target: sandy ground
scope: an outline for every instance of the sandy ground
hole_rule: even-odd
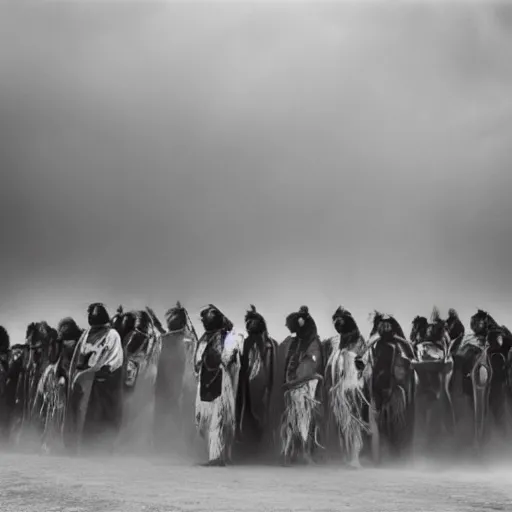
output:
[[[205,468],[180,459],[115,457],[107,458],[74,458],[6,453],[0,453],[0,511],[5,512],[89,512],[229,511],[330,511],[393,512],[512,511],[512,467],[460,468],[444,469],[440,467],[418,468],[365,468],[357,472],[338,466],[307,466],[287,468],[263,466],[243,466],[223,468]]]

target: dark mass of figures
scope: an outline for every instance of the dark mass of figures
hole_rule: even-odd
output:
[[[202,334],[198,336],[187,310],[179,302],[166,312],[163,324],[151,308],[126,312],[120,306],[112,318],[103,304],[95,303],[88,307],[88,327],[82,330],[72,318],[63,318],[55,329],[43,321],[29,324],[24,344],[10,344],[8,332],[0,327],[0,434],[4,443],[18,447],[29,432],[41,452],[79,454],[99,444],[106,453],[123,452],[139,441],[158,454],[172,443],[200,443],[205,450],[205,465],[221,466],[264,454],[279,463],[322,462],[334,455],[354,469],[360,466],[360,459],[365,449],[376,465],[384,458],[408,458],[418,451],[428,451],[442,439],[457,440],[460,449],[482,455],[488,443],[490,422],[496,426],[497,435],[507,436],[506,411],[512,398],[512,333],[480,309],[470,319],[468,332],[453,308],[444,319],[435,307],[430,317],[414,317],[408,337],[394,316],[375,312],[371,331],[366,339],[349,311],[339,306],[332,315],[333,337],[321,339],[309,309],[304,305],[284,318],[290,335],[280,343],[271,337],[263,315],[251,305],[245,316],[245,333],[237,332],[232,322],[212,303],[199,312]],[[461,428],[470,424],[469,435],[461,436]]]

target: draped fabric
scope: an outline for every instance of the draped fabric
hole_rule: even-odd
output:
[[[323,373],[323,351],[319,336],[315,335],[301,337],[297,336],[291,338],[290,344],[287,357],[285,380],[288,383],[298,380],[308,380]]]
[[[370,355],[372,372],[370,390],[379,431],[389,441],[390,449],[397,453],[401,450],[411,448],[414,419],[414,410],[416,387],[416,380],[414,372],[411,366],[411,361],[415,359],[413,348],[408,341],[392,333],[384,333],[372,342]]]
[[[274,434],[271,416],[271,409],[273,401],[273,396],[277,388],[281,391],[282,380],[278,374],[277,343],[265,333],[252,335],[245,338],[241,366],[238,402],[237,406],[239,410],[238,426],[241,440],[245,442],[258,444],[264,440],[266,449],[273,449]]]
[[[200,338],[195,360],[199,376],[196,398],[196,426],[201,437],[207,441],[208,461],[225,463],[231,459],[231,452],[235,436],[236,418],[236,399],[243,346],[243,335],[233,331],[227,332],[221,330],[211,333],[206,333]]]
[[[97,327],[93,327],[84,332],[77,344],[70,367],[70,376],[66,422],[66,431],[69,431],[73,445],[79,446],[82,440],[88,442],[99,439],[103,436],[108,437],[107,442],[112,443],[120,429],[122,417],[122,400],[124,373],[124,353],[119,334],[107,325]]]
[[[93,327],[85,331],[82,335],[75,350],[76,362],[76,368],[80,369],[87,368],[98,370],[104,369],[106,373],[111,373],[118,369],[123,365],[124,359],[122,344],[118,333],[109,326],[101,326],[99,327]]]
[[[281,453],[286,458],[295,456],[300,452],[307,456],[313,452],[315,446],[320,446],[318,439],[322,413],[322,386],[317,385],[323,376],[323,352],[322,345],[315,329],[300,336],[290,336],[284,342],[288,348],[286,357],[285,372],[284,410],[282,415],[280,432],[281,436]]]
[[[158,369],[158,363],[162,345],[160,335],[152,327],[147,334],[146,341],[135,352],[127,354],[127,360],[124,378],[123,409],[123,421],[119,444],[123,444],[123,452],[127,449],[137,449],[138,444],[147,449],[152,443],[155,401],[155,391]]]
[[[155,387],[155,420],[154,427],[155,439],[159,450],[167,450],[174,446],[179,446],[187,451],[195,435],[195,400],[197,388],[197,380],[194,367],[194,356],[196,345],[195,335],[185,326],[184,328],[165,333],[161,338],[161,351],[158,364]],[[178,435],[182,442],[178,443],[173,442]]]

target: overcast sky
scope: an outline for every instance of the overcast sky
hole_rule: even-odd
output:
[[[27,322],[45,319],[52,324],[71,314],[85,327],[87,303],[104,300],[112,311],[121,303],[128,308],[152,305],[160,315],[178,299],[187,306],[198,328],[198,308],[212,301],[242,329],[244,312],[252,302],[265,315],[275,338],[285,337],[284,316],[306,303],[325,337],[331,334],[330,316],[340,303],[353,312],[367,335],[369,313],[375,308],[395,314],[408,333],[413,315],[429,314],[435,303],[445,315],[449,306],[459,309],[465,323],[478,307],[488,309],[499,322],[512,324],[512,12],[491,2],[309,2],[231,2],[197,3],[46,2],[3,6],[0,18],[0,230],[0,321],[11,333],[12,343],[22,341]]]

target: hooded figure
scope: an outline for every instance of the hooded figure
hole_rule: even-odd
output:
[[[200,436],[206,440],[208,448],[208,461],[205,465],[216,466],[223,466],[232,460],[232,449],[235,437],[236,427],[236,399],[238,387],[241,354],[243,347],[243,335],[235,332],[231,321],[214,305],[210,304],[200,312],[200,317],[205,331],[198,342],[195,354],[195,369],[198,376],[198,382],[196,400],[196,425]]]
[[[257,451],[258,455],[262,454],[263,449],[274,450],[274,436],[276,428],[275,415],[273,409],[277,409],[276,392],[282,392],[278,374],[277,353],[277,342],[269,336],[265,318],[257,312],[255,306],[251,305],[245,316],[245,323],[247,334],[245,339],[241,364],[239,391],[237,398],[237,417],[238,435],[245,449]]]
[[[412,448],[414,427],[415,395],[415,373],[413,367],[415,356],[413,346],[405,337],[402,328],[399,323],[393,316],[375,312],[373,320],[373,327],[370,336],[371,381],[370,386],[370,395],[372,399],[372,416],[375,422],[371,419],[372,425],[372,446],[373,456],[376,463],[380,462],[380,439],[385,438],[389,447],[390,454],[399,457],[403,454],[410,453]]]
[[[194,371],[194,357],[198,339],[194,328],[185,307],[178,301],[175,306],[171,307],[165,314],[167,330],[157,321],[160,326],[158,328],[162,334],[162,348],[158,363],[156,383],[155,420],[154,425],[156,446],[159,451],[170,449],[169,437],[181,439],[180,446],[188,450],[194,446],[196,438],[195,419],[195,399],[197,388],[197,380]]]
[[[332,316],[333,325],[338,334],[328,340],[325,344],[328,348],[328,357],[325,373],[325,384],[327,407],[327,421],[328,441],[336,439],[341,447],[350,467],[355,468],[360,467],[359,456],[363,446],[363,434],[369,433],[369,425],[364,417],[365,407],[368,403],[367,389],[368,371],[370,367],[368,363],[368,353],[365,342],[355,321],[350,312],[339,306]]]
[[[317,332],[317,327],[306,306],[302,306],[298,312],[291,313],[286,319],[286,326],[291,334],[283,343],[288,348],[285,361],[284,380],[283,386],[284,392],[284,410],[281,427],[282,457],[285,464],[300,455],[309,462],[316,446],[320,446],[318,442],[318,436],[322,411],[322,388],[318,384],[323,378],[324,363],[321,342]]]
[[[109,449],[113,450],[113,443],[119,432],[122,416],[122,398],[124,370],[124,353],[119,334],[110,326],[110,316],[102,303],[94,303],[88,307],[88,322],[90,327],[81,336],[76,346],[70,366],[70,373],[66,424],[73,433],[73,442],[78,448],[83,440],[101,440],[106,442]]]

